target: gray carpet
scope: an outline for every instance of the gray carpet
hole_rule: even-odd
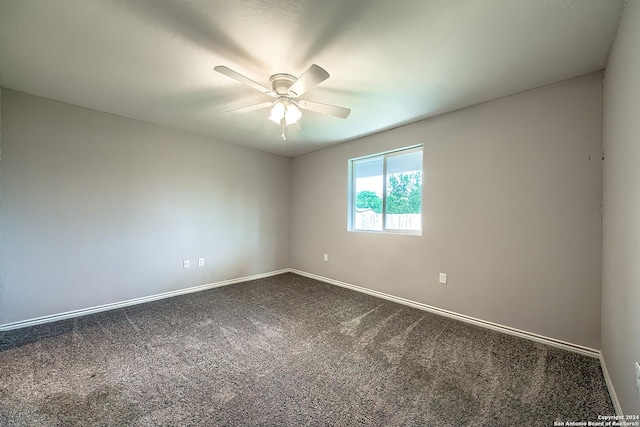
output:
[[[45,325],[0,333],[0,425],[54,426],[121,425],[266,426],[513,426],[552,426],[555,421],[596,421],[598,415],[614,414],[598,360],[474,326],[292,274],[282,275]]]

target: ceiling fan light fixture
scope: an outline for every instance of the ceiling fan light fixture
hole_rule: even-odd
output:
[[[287,125],[293,124],[295,123],[301,118],[302,114],[296,105],[292,103],[290,103],[285,110],[285,120]]]
[[[270,120],[277,124],[281,124],[282,120],[284,119],[286,125],[294,124],[301,118],[302,114],[298,107],[288,99],[278,99],[274,104],[272,108],[270,113],[269,120]]]
[[[269,120],[270,120],[279,125],[283,117],[285,117],[285,111],[286,109],[284,103],[279,100],[274,103],[274,104],[271,110],[270,117],[269,115]]]

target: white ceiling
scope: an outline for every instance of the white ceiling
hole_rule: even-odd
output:
[[[619,20],[624,0],[188,0],[0,0],[0,86],[128,117],[164,125],[274,153],[292,156],[456,109],[603,69]],[[279,127],[267,119],[268,109],[241,114],[224,111],[270,100],[264,95],[212,70],[216,65],[225,65],[268,87],[270,74],[285,72],[298,76],[314,62],[328,71],[331,77],[301,98],[351,108],[351,115],[345,120],[304,111],[300,130],[282,142]]]

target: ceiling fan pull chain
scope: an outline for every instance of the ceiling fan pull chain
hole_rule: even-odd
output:
[[[282,135],[281,134],[283,142],[284,141],[286,140],[285,131],[285,119],[283,116],[280,123],[281,123]]]

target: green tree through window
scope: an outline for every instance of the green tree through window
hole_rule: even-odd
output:
[[[382,213],[382,198],[374,192],[365,190],[357,193],[356,200],[356,209],[369,209],[373,211],[378,214]]]
[[[421,183],[421,172],[413,173],[401,173],[388,176],[387,187],[386,212],[390,214],[416,214],[421,213],[421,196],[422,192]]]

